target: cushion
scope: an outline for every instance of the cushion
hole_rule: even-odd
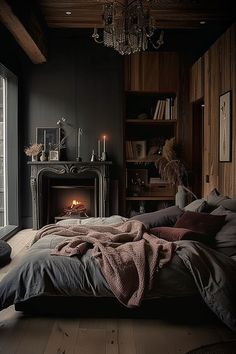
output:
[[[222,204],[222,202],[230,198],[227,196],[221,195],[217,189],[215,187],[209,194],[207,197],[207,202],[208,206],[212,209],[216,208]]]
[[[207,209],[207,204],[206,200],[202,198],[203,199],[197,199],[193,201],[182,209],[184,209],[184,211],[201,212],[202,212]]]
[[[137,215],[131,218],[130,220],[138,220],[144,224],[148,229],[153,228],[159,226],[173,226],[177,220],[183,213],[183,211],[177,206],[173,206],[153,212]]]
[[[194,212],[186,211],[177,221],[174,226],[175,227],[180,228],[184,228],[189,229],[195,232],[200,233],[206,234],[210,236],[214,237],[217,232],[221,229],[225,222],[225,215],[214,215],[203,213],[198,213]]]
[[[65,226],[85,225],[97,225],[95,226],[104,225],[116,225],[121,224],[127,221],[129,219],[119,215],[113,215],[109,217],[99,217],[79,218],[70,218],[58,221],[56,224],[58,225]]]
[[[220,251],[230,256],[235,255],[236,255],[236,212],[233,212],[224,208],[224,207],[220,206],[210,214],[216,216],[223,215],[227,218],[225,218],[225,223],[222,228],[218,231],[215,237],[215,248]]]
[[[227,200],[223,200],[221,203],[221,207],[222,206],[226,209],[230,210],[234,212],[236,212],[236,199],[225,199]]]
[[[189,229],[182,228],[168,227],[157,227],[150,229],[151,233],[159,237],[168,241],[189,240],[193,240],[201,242],[208,243],[207,240],[208,240],[208,236],[202,233],[198,233],[193,231]]]
[[[6,242],[2,240],[0,240],[0,267],[2,267],[9,263],[11,259],[10,257],[11,253],[11,249],[12,250],[9,244]]]

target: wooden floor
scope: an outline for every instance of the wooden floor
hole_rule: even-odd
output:
[[[13,305],[7,309],[0,312],[0,354],[39,354],[43,353],[50,354],[141,354],[182,354],[200,346],[221,341],[226,341],[232,339],[236,339],[236,335],[222,324],[204,324],[204,323],[192,325],[177,324],[162,320],[118,319],[94,319],[39,317],[30,317],[24,316],[20,313],[15,311]],[[30,246],[34,233],[32,230],[23,230],[13,237],[9,242],[13,249],[12,254],[12,262],[7,266],[0,270],[0,280],[15,265],[24,254]]]

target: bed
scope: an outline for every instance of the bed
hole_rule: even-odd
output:
[[[205,213],[190,209],[182,210],[175,206],[152,213],[137,216],[128,220],[118,215],[107,218],[91,218],[83,221],[73,220],[46,226],[38,232],[31,247],[20,263],[5,276],[0,284],[0,310],[14,304],[16,310],[42,313],[54,308],[55,313],[69,313],[69,306],[74,314],[83,312],[88,315],[99,309],[104,314],[104,309],[112,308],[120,314],[148,314],[148,307],[152,314],[161,312],[164,308],[161,304],[162,299],[171,304],[187,307],[189,298],[198,301],[198,313],[202,305],[235,332],[236,330],[236,284],[235,280],[236,270],[236,212],[225,208],[221,205],[217,205],[211,213]],[[90,239],[90,232],[98,231],[107,236],[111,230],[120,238],[121,230],[126,232],[125,237],[129,236],[134,234],[133,225],[144,231],[149,244],[158,243],[158,252],[155,256],[151,248],[152,260],[142,274],[150,273],[147,282],[144,278],[145,287],[140,293],[140,284],[134,281],[132,264],[127,262],[129,268],[123,268],[109,277],[104,269],[107,265],[104,256],[102,263],[100,258],[102,251],[97,249],[96,258],[93,251],[98,246],[92,242],[84,242],[86,237]],[[207,221],[207,225],[198,221],[193,228],[195,216],[200,217],[211,217]],[[118,284],[127,293],[125,298],[113,285],[117,286],[117,279],[122,281]],[[68,250],[68,244],[74,253],[70,256],[60,253],[62,249]],[[125,246],[133,247],[136,242],[129,238],[128,242],[122,241]],[[200,232],[196,229],[200,225],[207,228],[207,233]],[[150,265],[156,257],[158,261],[152,273]],[[78,238],[83,246],[81,255],[78,251]],[[68,236],[67,231],[77,232],[76,236]],[[80,236],[82,230],[88,230],[89,234]],[[116,250],[119,239],[112,243]],[[77,241],[76,247],[72,247],[72,239]],[[147,244],[142,240],[144,247],[144,251],[148,249]],[[189,227],[196,230],[184,228],[183,222]],[[165,255],[172,249],[170,258]],[[133,249],[129,248],[129,256]],[[131,277],[126,278],[130,271]],[[137,278],[139,282],[143,275]],[[166,307],[171,311],[171,305]],[[60,251],[56,256],[55,250]],[[160,267],[160,260],[164,261]],[[182,307],[180,312],[185,313]],[[65,236],[62,230],[66,230]],[[176,238],[171,240],[170,236]],[[192,305],[190,301],[190,310]]]

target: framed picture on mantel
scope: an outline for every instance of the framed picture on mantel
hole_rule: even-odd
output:
[[[52,151],[58,150],[59,152],[60,148],[60,143],[61,133],[60,128],[46,127],[37,127],[36,130],[36,142],[39,143],[43,144],[43,149],[46,151],[54,150]]]
[[[232,157],[232,142],[231,121],[231,91],[229,91],[219,96],[219,103],[220,108],[219,117],[220,120],[219,125],[219,161],[222,162],[230,162]]]

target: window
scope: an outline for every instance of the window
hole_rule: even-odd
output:
[[[17,118],[18,114],[17,109],[18,102],[17,101],[18,95],[17,78],[10,71],[0,64],[0,238],[8,238],[13,232],[17,230],[19,225],[18,206],[18,129]]]

